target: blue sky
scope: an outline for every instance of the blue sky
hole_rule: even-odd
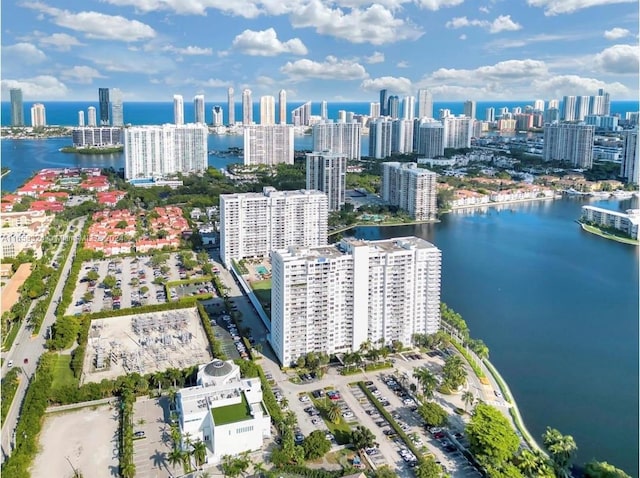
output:
[[[121,88],[125,101],[171,101],[175,93],[188,99],[203,93],[208,101],[223,101],[229,86],[235,87],[237,101],[243,88],[251,88],[256,101],[260,95],[275,95],[283,87],[292,101],[376,101],[380,87],[399,95],[414,94],[418,88],[431,88],[435,100],[507,100],[559,98],[563,95],[593,94],[603,86],[617,99],[638,99],[638,0],[319,0],[69,0],[13,1],[2,4],[2,100],[8,100],[8,88],[22,87],[25,100],[97,100],[97,87]]]

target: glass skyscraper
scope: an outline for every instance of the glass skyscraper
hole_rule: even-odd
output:
[[[10,88],[11,112],[11,126],[24,126],[24,112],[23,103],[22,90],[18,88]]]
[[[99,88],[99,115],[100,125],[105,126],[110,125],[110,115],[109,111],[110,107],[109,96],[109,88]]]

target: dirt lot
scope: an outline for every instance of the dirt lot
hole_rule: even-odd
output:
[[[107,405],[102,405],[95,408],[83,408],[78,410],[49,415],[46,418],[43,429],[40,435],[40,452],[37,456],[30,473],[33,478],[56,477],[64,478],[72,476],[73,472],[71,465],[85,475],[94,478],[111,478],[118,475],[117,418],[117,410]]]
[[[213,358],[196,308],[100,319],[92,321],[84,364],[83,382],[99,382],[105,378],[111,379],[128,373],[137,372],[143,374],[173,368],[183,369],[189,366],[208,362]]]

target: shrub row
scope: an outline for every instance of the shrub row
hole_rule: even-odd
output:
[[[275,471],[270,472],[271,476],[280,476],[284,473],[294,475],[302,476],[306,478],[339,478],[345,474],[344,470],[336,470],[312,469],[302,465],[280,465]]]
[[[121,396],[120,409],[121,407],[119,434],[119,457],[120,475],[126,478],[135,476],[135,466],[133,460],[134,449],[133,444],[134,435],[133,428],[133,409],[135,401],[135,395],[131,389],[126,387],[121,390]]]
[[[1,475],[14,478],[30,478],[29,468],[38,451],[38,445],[37,438],[41,430],[43,417],[48,404],[48,398],[53,380],[52,370],[53,356],[49,353],[45,353],[41,358],[38,364],[36,373],[28,386],[21,409],[21,415],[17,425],[15,437],[16,443],[14,451],[2,466]]]
[[[486,378],[486,377],[481,368],[475,361],[463,346],[455,340],[452,340],[451,343],[466,360],[473,370],[476,376],[480,379]]]
[[[483,362],[492,375],[494,379],[498,385],[502,393],[503,397],[507,402],[512,403],[512,399],[508,390],[506,386],[502,380],[501,377],[497,371],[493,366],[488,360],[483,360]]]
[[[209,276],[203,276],[199,278],[188,279],[175,281],[170,281],[165,284],[165,287],[169,288],[178,286],[183,285],[197,284],[199,283],[212,282],[213,277]]]
[[[0,419],[0,424],[3,423],[8,413],[19,384],[19,374],[21,370],[19,367],[11,369],[2,380],[1,383],[0,395],[2,398],[0,405],[1,414]]]
[[[220,341],[216,340],[212,325],[211,324],[211,320],[203,305],[199,302],[197,302],[197,307],[201,320],[202,326],[204,330],[209,343],[211,352],[214,358],[217,358],[223,360],[227,359],[226,355],[222,349]]]

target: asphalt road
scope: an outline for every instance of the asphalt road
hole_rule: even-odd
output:
[[[22,373],[19,385],[1,431],[1,440],[3,459],[11,453],[11,448],[14,431],[16,427],[20,409],[29,382],[34,374],[40,356],[46,351],[45,346],[47,329],[55,322],[55,311],[68,277],[77,249],[85,218],[81,218],[71,222],[75,227],[72,237],[73,243],[71,251],[62,267],[62,274],[52,294],[52,300],[46,312],[44,321],[38,335],[32,336],[32,330],[24,321],[11,350],[6,354],[2,372],[4,377],[8,361],[13,360],[15,366],[21,367]],[[71,232],[68,227],[64,238],[69,238]],[[26,358],[28,363],[24,364]]]

